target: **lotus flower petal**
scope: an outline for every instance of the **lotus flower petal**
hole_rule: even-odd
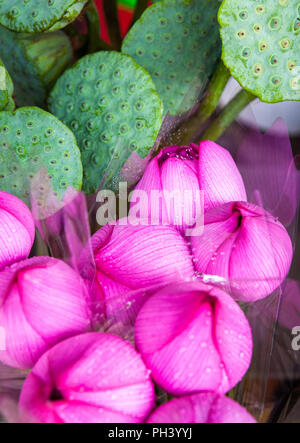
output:
[[[162,186],[158,161],[159,156],[157,156],[149,163],[144,174],[140,181],[137,185],[131,196],[131,213],[133,208],[138,202],[141,213],[149,215],[149,221],[151,221],[152,212],[159,215],[158,222],[161,220],[162,223],[168,221],[168,217],[165,205],[163,201],[158,203],[160,206],[155,206],[156,201],[151,205],[150,191],[154,190],[161,194],[163,189]],[[147,199],[141,198],[139,192],[140,191],[146,191]]]
[[[98,269],[125,285],[129,286],[133,289],[138,288],[145,288],[156,285],[161,286],[170,281],[175,281],[192,278],[194,272],[188,247],[184,240],[174,228],[167,226],[124,226],[116,225],[109,240],[106,244],[96,255],[95,260]]]
[[[243,408],[240,405],[229,398],[213,393],[201,393],[174,399],[161,406],[151,415],[147,421],[149,423],[206,423],[210,424],[215,423],[219,424],[240,423],[247,423],[252,424],[256,423],[253,417]]]
[[[199,152],[199,185],[205,194],[205,205],[204,203],[205,212],[220,205],[232,201],[247,201],[247,196],[242,177],[230,153],[225,149],[213,142],[209,141],[204,141],[200,143]]]
[[[103,308],[99,310],[105,312],[105,318],[109,321],[107,326],[109,327],[114,324],[115,327],[119,322],[119,327],[132,325],[133,326],[138,312],[147,297],[145,290],[129,290],[128,287],[123,285],[112,279],[111,279],[101,272],[97,272],[97,276],[98,288],[101,288],[102,293],[98,299],[103,299]]]
[[[130,344],[113,335],[100,333],[90,333],[71,338],[60,343],[45,354],[36,365],[24,384],[20,399],[20,409],[24,420],[53,423],[66,422],[92,423],[119,422],[135,423],[143,421],[153,407],[154,401],[154,390],[149,373],[140,356]]]
[[[170,394],[177,395],[183,395],[202,390],[212,390],[219,393],[225,393],[238,383],[249,367],[252,351],[252,343],[250,327],[244,315],[238,306],[229,295],[220,290],[201,283],[187,283],[179,285],[172,285],[155,294],[147,300],[138,315],[135,328],[136,344],[152,374],[155,381]]]
[[[184,147],[174,146],[163,149],[148,165],[144,174],[132,195],[132,201],[130,213],[134,215],[136,210],[134,205],[137,205],[144,217],[148,218],[149,224],[170,224],[174,226],[182,233],[200,222],[204,212],[225,203],[232,201],[248,201],[242,177],[230,153],[225,149],[210,141],[202,141],[199,146],[193,145]],[[141,191],[147,193],[142,195]],[[153,197],[160,196],[160,198]]]
[[[288,273],[291,263],[293,252],[290,237],[281,223],[264,210],[252,204],[241,202],[233,202],[221,206],[210,211],[206,214],[204,232],[202,236],[191,237],[192,252],[195,258],[195,267],[199,273],[218,276],[223,278],[232,294],[237,300],[246,301],[255,301],[270,295],[282,282]]]
[[[90,330],[90,317],[88,295],[82,281],[78,276],[69,266],[62,262],[48,257],[41,257],[20,262],[0,273],[1,288],[0,297],[1,308],[0,313],[0,326],[4,328],[6,335],[6,349],[0,352],[0,360],[9,365],[20,368],[30,368],[47,349],[59,341],[72,335]]]
[[[164,197],[164,201],[169,203],[166,206],[166,210],[168,214],[168,220],[170,225],[177,226],[182,233],[184,233],[186,228],[195,226],[196,211],[195,204],[200,203],[197,194],[199,191],[199,184],[197,175],[192,168],[194,164],[190,161],[183,161],[175,157],[173,157],[164,162],[161,167],[161,178]]]
[[[121,219],[116,226],[106,226],[98,231],[92,238],[92,246],[94,251],[97,274],[96,286],[94,290],[95,297],[101,305],[101,310],[106,316],[105,320],[111,327],[113,321],[121,329],[126,325],[131,328],[134,323],[137,314],[141,306],[150,294],[171,282],[182,281],[190,281],[194,278],[195,272],[188,244],[173,226],[134,226],[127,224],[129,219]],[[101,327],[106,326],[104,322]]]
[[[0,192],[0,270],[13,263],[26,258],[29,254],[34,241],[35,231],[33,218],[28,208],[21,200],[14,196],[1,190]]]

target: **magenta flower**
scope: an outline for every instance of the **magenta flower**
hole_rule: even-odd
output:
[[[13,195],[0,190],[0,270],[13,263],[19,261],[28,257],[34,241],[35,231],[34,222],[31,214],[27,206],[19,199]]]
[[[252,343],[251,332],[248,322],[240,308],[228,294],[216,288],[198,282],[193,283],[170,286],[157,293],[147,300],[138,315],[135,328],[136,344],[144,359],[147,366],[152,372],[153,379],[166,391],[174,395],[184,395],[203,390],[213,391],[222,394],[227,392],[239,382],[248,369],[252,353]]]
[[[221,277],[234,297],[238,300],[247,301],[255,301],[269,295],[280,285],[287,275],[290,267],[293,253],[291,240],[286,230],[278,220],[262,209],[250,203],[238,202],[231,202],[210,211],[205,216],[205,224],[203,236],[191,237],[192,250],[195,260],[195,267],[199,273]]]
[[[205,211],[230,201],[248,200],[242,178],[229,152],[220,146],[210,141],[202,141],[199,146],[193,145],[186,147],[179,147],[175,146],[166,148],[150,162],[141,180],[133,193],[131,211],[133,211],[136,201],[141,208],[140,191],[146,191],[148,196],[148,202],[144,202],[148,207],[140,211],[148,214],[149,219],[156,220],[160,223],[166,223],[178,226],[182,233],[188,227],[192,227],[195,223],[195,218],[200,215],[199,210]],[[151,200],[151,190],[160,193],[164,196],[162,205],[156,200],[156,207]],[[178,192],[178,198],[173,206],[172,200],[172,192]],[[201,202],[200,191],[201,191],[205,202]]]
[[[147,417],[154,405],[154,389],[149,373],[140,356],[130,344],[113,335],[101,333],[88,333],[71,338],[59,344],[43,355],[25,382],[21,395],[19,405],[23,421],[49,423],[136,423],[141,422]]]
[[[200,393],[175,399],[174,399],[158,408],[149,418],[147,422],[150,423],[194,423],[211,424],[248,423],[252,424],[256,423],[253,417],[242,407],[231,399],[224,396],[220,396],[215,393]]]
[[[67,265],[63,262],[49,257],[41,257],[27,260],[11,266],[0,273],[0,326],[5,332],[5,350],[0,350],[0,361],[9,366],[20,368],[31,368],[44,352],[59,341],[90,329],[90,318],[87,297],[83,283],[76,273]]]
[[[98,299],[104,301],[107,316],[124,319],[124,317],[135,318],[136,313],[145,298],[145,291],[154,291],[172,282],[192,279],[195,273],[190,252],[188,246],[177,230],[170,226],[140,226],[120,225],[128,220],[120,220],[117,226],[106,226],[98,231],[92,239],[94,253],[97,272],[98,292]],[[124,314],[124,308],[126,304],[133,308]]]

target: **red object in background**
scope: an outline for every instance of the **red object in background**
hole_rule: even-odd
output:
[[[131,22],[133,14],[133,10],[132,10],[124,5],[120,5],[119,8],[119,16],[121,31],[123,38],[126,34]],[[101,27],[101,37],[104,41],[108,43],[110,42],[106,23],[103,8],[102,0],[95,0],[95,3],[98,9],[100,17]],[[149,6],[152,4],[150,0],[149,2]]]

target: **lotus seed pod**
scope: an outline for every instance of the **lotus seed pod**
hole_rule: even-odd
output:
[[[239,81],[242,87],[257,96],[263,101],[272,103],[290,100],[300,100],[300,5],[299,0],[261,0],[257,1],[241,0],[224,0],[219,11],[219,19],[223,44],[223,52],[222,57],[225,64],[229,69],[234,78]]]
[[[14,112],[1,112],[0,117],[0,189],[15,195],[27,203],[29,202],[31,182],[42,169],[46,170],[54,192],[61,201],[68,187],[80,189],[82,182],[82,167],[79,150],[74,136],[70,130],[52,115],[38,108],[30,107],[21,108]]]
[[[0,0],[0,24],[15,32],[38,33],[51,31],[61,29],[76,19],[86,4],[88,0],[4,0]]]
[[[130,156],[136,152],[140,158],[146,158],[154,144],[161,125],[162,117],[162,105],[150,75],[129,56],[115,52],[107,52],[103,51],[84,57],[60,77],[50,95],[49,104],[51,112],[67,125],[75,134],[82,153],[82,159],[84,170],[84,179],[83,188],[86,193],[94,193],[100,185],[113,188],[120,178],[120,171]]]
[[[0,26],[0,55],[4,63],[14,82],[16,102],[18,106],[44,106],[48,92],[52,87],[56,80],[71,62],[73,58],[73,52],[69,38],[61,31],[48,34],[31,35],[14,33]]]
[[[0,110],[6,110],[6,108],[13,105],[13,107],[15,106],[12,97],[14,90],[14,88],[12,80],[1,59],[0,60]]]
[[[217,12],[220,4],[220,0],[162,0],[148,8],[132,28],[124,40],[122,52],[129,54],[142,66],[149,72],[153,79],[164,104],[164,111],[174,115],[181,114],[191,109],[198,100],[207,82],[214,72],[221,53],[221,42],[219,36],[217,20]]]

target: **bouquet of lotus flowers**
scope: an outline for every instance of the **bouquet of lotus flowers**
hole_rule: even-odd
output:
[[[192,429],[185,424],[206,423],[300,422],[300,292],[295,251],[300,184],[297,151],[300,142],[289,132],[289,121],[280,117],[264,132],[252,113],[258,105],[271,112],[278,102],[295,103],[300,100],[300,8],[298,0],[163,0],[159,1],[73,0],[0,1],[0,420],[15,423],[92,423],[121,424],[105,430],[103,436],[142,438],[144,426],[155,436],[192,439]],[[239,83],[239,91],[224,107],[224,94],[233,78]],[[131,424],[128,435],[122,425]],[[153,424],[170,424],[163,428]]]

